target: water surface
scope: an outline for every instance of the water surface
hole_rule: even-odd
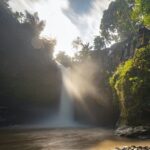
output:
[[[113,136],[113,132],[109,130],[104,130],[96,128],[90,129],[92,128],[87,128],[83,129],[41,129],[20,130],[7,130],[0,131],[0,150],[107,150],[112,149],[117,146],[130,145],[137,144],[135,145],[141,144],[150,146],[150,141],[136,141],[125,139],[115,138],[117,137]]]

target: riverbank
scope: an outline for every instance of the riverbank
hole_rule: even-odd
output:
[[[126,137],[131,138],[146,139],[150,139],[150,126],[137,126],[133,127],[129,126],[123,126],[118,128],[117,128],[115,132],[115,135],[118,136]]]
[[[121,139],[116,138],[118,139],[107,139],[99,143],[98,145],[91,149],[89,150],[146,150],[148,149],[128,149],[129,147],[131,148],[132,145],[133,147],[133,145],[137,147],[141,146],[144,147],[148,146],[149,148],[148,150],[150,150],[150,144],[150,140],[135,140],[127,139],[119,138]]]

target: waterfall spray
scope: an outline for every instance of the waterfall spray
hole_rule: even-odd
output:
[[[67,89],[66,82],[67,77],[68,73],[69,70],[62,65],[60,64],[58,64],[59,69],[60,68],[62,75],[62,81],[61,96],[60,100],[59,109],[57,114],[51,121],[50,126],[55,127],[76,127],[80,125],[76,122],[75,123],[74,116],[74,111],[73,100]]]

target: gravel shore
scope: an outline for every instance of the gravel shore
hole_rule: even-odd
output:
[[[125,146],[121,148],[116,147],[115,150],[150,150],[150,147],[146,146],[142,147],[143,146]]]

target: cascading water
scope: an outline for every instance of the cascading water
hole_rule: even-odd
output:
[[[64,84],[64,82],[62,86],[62,91],[61,95],[60,104],[59,112],[58,116],[60,120],[63,120],[68,122],[69,121],[73,120],[73,103],[71,98],[69,94],[68,96],[68,93]]]
[[[74,121],[74,113],[73,115],[74,111],[73,100],[67,89],[66,82],[67,77],[68,79],[68,72],[69,70],[62,65],[60,64],[58,64],[59,67],[61,71],[62,75],[62,81],[61,96],[60,101],[59,110],[57,114],[51,121],[51,122],[50,126],[55,127],[75,127],[80,125],[78,123]]]

